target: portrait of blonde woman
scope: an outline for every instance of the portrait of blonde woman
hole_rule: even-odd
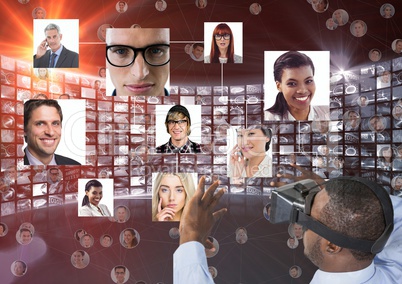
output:
[[[152,187],[153,185],[152,198],[152,221],[180,221],[183,210],[186,204],[194,194],[196,187],[196,174],[192,173],[157,173],[153,175],[153,180]]]

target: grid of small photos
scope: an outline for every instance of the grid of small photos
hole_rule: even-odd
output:
[[[290,182],[292,179],[278,178],[277,174],[300,176],[301,172],[289,165],[293,163],[326,179],[346,174],[365,177],[384,185],[391,194],[400,195],[402,183],[402,58],[366,66],[339,74],[332,74],[330,99],[331,121],[295,122],[264,122],[264,97],[262,84],[230,86],[170,86],[170,97],[112,97],[106,95],[104,78],[82,75],[54,70],[48,72],[44,77],[28,63],[1,56],[1,165],[0,187],[1,191],[1,216],[8,215],[27,210],[73,202],[77,202],[78,178],[114,178],[114,194],[116,198],[150,198],[152,190],[152,173],[162,171],[196,172],[200,175],[208,175],[207,183],[211,183],[216,179],[233,194],[260,195],[269,195],[276,182]],[[46,167],[23,165],[23,102],[39,94],[44,94],[50,99],[86,99],[86,165]],[[230,179],[226,177],[227,165],[227,131],[231,125],[245,127],[254,124],[268,124],[274,131],[272,141],[274,178],[249,178],[242,184],[230,185]],[[201,134],[202,154],[155,154],[155,143],[155,107],[162,104],[201,105]],[[50,171],[59,173],[51,179]]]

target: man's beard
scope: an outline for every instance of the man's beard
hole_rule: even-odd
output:
[[[309,252],[304,254],[306,255],[306,257],[315,265],[320,268],[320,264],[322,263],[324,257],[321,251],[320,244],[322,237],[318,236],[316,241]]]

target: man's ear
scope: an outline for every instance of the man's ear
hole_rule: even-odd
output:
[[[336,245],[328,241],[327,240],[325,246],[325,251],[329,254],[335,254],[339,253],[342,249],[342,247]]]
[[[62,34],[59,34],[60,38],[61,41],[62,39]]]

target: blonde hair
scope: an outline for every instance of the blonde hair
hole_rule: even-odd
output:
[[[168,172],[164,173],[157,173],[157,174],[153,181],[152,202],[152,221],[158,221],[156,217],[158,213],[158,206],[160,199],[158,194],[160,185],[163,178],[164,177],[169,175],[173,176],[177,176],[180,180],[184,188],[186,194],[186,198],[185,203],[186,204],[194,194],[195,192],[195,184],[192,175],[192,173],[171,173]]]

